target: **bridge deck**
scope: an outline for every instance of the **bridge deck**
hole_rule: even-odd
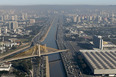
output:
[[[17,54],[17,53],[14,55],[10,54],[10,56],[8,55],[7,57],[6,55],[2,57],[4,58],[0,61],[0,63],[5,62],[17,60],[29,58],[34,57],[38,57],[45,56],[51,54],[62,52],[67,51],[69,50],[60,50],[48,47],[47,47],[44,45],[38,45],[40,44],[36,45],[25,51]],[[13,54],[14,54],[14,53],[13,52]],[[12,55],[12,56],[11,57],[11,55]]]

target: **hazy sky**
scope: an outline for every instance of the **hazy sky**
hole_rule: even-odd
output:
[[[28,5],[41,4],[84,4],[97,5],[116,5],[116,0],[0,0],[0,5]]]

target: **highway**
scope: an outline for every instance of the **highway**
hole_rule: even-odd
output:
[[[1,60],[6,57],[20,52],[23,51],[28,50],[30,47],[30,45],[29,45],[25,47],[12,52],[2,56],[0,56],[0,60]]]
[[[53,21],[56,24],[57,24],[58,28],[57,27],[56,41],[59,49],[61,49],[60,51],[57,52],[61,52],[66,50],[62,50],[63,49],[69,49],[70,52],[65,52],[61,53],[61,57],[64,65],[67,76],[68,77],[84,77],[84,75],[82,74],[80,69],[77,63],[76,58],[77,55],[75,54],[79,51],[79,47],[75,45],[77,44],[71,41],[65,41],[64,39],[63,24],[63,19],[64,18],[60,17],[59,21],[56,23],[54,21],[54,20],[55,18],[50,19],[47,23],[46,21],[46,25],[42,27],[40,31],[32,40],[33,45],[32,43],[31,46],[28,46],[18,50],[14,52],[8,54],[1,57],[0,58],[1,59],[7,56],[17,53],[21,51],[29,48],[33,46],[34,45],[39,43],[40,44],[46,37],[50,29],[53,24]],[[33,75],[31,76],[36,77],[42,77],[46,76],[46,58],[44,57],[36,57],[39,55],[35,55],[31,56],[28,56],[28,58],[35,56],[31,61],[32,61],[32,67]],[[45,54],[44,52],[42,55],[46,55],[52,52],[48,52],[48,53]],[[7,61],[11,61],[13,59],[9,60]],[[24,57],[20,58],[21,59]],[[26,56],[25,58],[27,58]],[[14,58],[13,61],[14,60],[15,60]]]
[[[62,49],[70,49],[68,50],[71,52],[66,52],[60,53],[62,60],[62,61],[64,65],[65,70],[67,75],[65,76],[70,77],[85,77],[84,73],[83,75],[78,65],[76,57],[77,55],[78,50],[79,52],[79,48],[80,47],[76,46],[76,43],[71,41],[65,41],[64,39],[63,22],[63,18],[61,17],[59,17],[60,19],[59,18],[57,23],[53,21],[56,19],[51,17],[46,23],[43,24],[46,26],[43,26],[38,34],[32,39],[32,43],[31,46],[28,46],[18,50],[14,52],[8,54],[1,57],[0,58],[1,59],[7,56],[17,53],[21,51],[29,48],[37,44],[39,44],[43,41],[44,41],[50,29],[54,22],[55,25],[56,23],[58,27],[57,29],[56,40],[58,48],[61,49],[61,51],[57,51],[59,52],[66,51]],[[46,58],[42,56],[43,57],[36,57],[38,55],[34,55],[35,57],[31,59],[33,60],[31,60],[32,62],[32,71],[33,73],[32,72],[33,75],[31,76],[36,77],[45,77],[46,75]],[[46,55],[47,54],[42,54],[42,55]],[[33,56],[29,56],[27,57],[31,57]],[[46,53],[48,54],[49,53],[51,52]],[[52,73],[54,73],[53,71]],[[48,75],[47,77],[49,77]],[[88,77],[90,77],[89,75]],[[51,41],[52,43],[52,40]]]
[[[26,56],[14,58],[3,60],[0,61],[0,63],[7,62],[11,62],[12,61],[25,59],[36,57],[38,57],[38,55],[33,55],[31,56]]]
[[[59,19],[61,20],[58,22],[60,22],[57,32],[57,42],[59,49],[68,49],[71,51],[69,52],[65,52],[61,53],[62,60],[64,64],[65,69],[67,74],[67,77],[84,77],[83,74],[82,74],[80,69],[75,58],[76,55],[77,57],[76,53],[80,50],[79,49],[76,45],[74,48],[74,44],[73,46],[70,41],[65,41],[64,38],[63,25],[62,27],[63,23],[63,19]]]
[[[80,49],[80,47],[78,46],[76,41],[65,41],[64,37],[65,35],[65,28],[67,28],[63,26],[63,18],[61,18],[58,25],[57,34],[57,39],[56,37],[57,44],[59,49],[69,49],[69,52],[65,52],[61,53],[60,52],[62,60],[64,65],[67,76],[68,77],[98,77],[100,76],[96,76],[84,74],[82,68],[80,68],[79,64],[77,60],[78,60],[77,57],[77,56],[81,54],[78,54]]]
[[[50,55],[49,54],[49,59],[50,73],[50,77],[66,77],[66,75],[62,61],[60,56],[59,53],[58,54]],[[56,38],[57,33],[56,35],[58,25],[61,17],[63,16],[60,15],[56,15],[56,17],[52,27],[51,28],[51,29],[48,34],[48,35],[44,41],[44,42],[41,43],[48,45],[46,46],[51,47],[57,49]]]
[[[2,61],[0,62],[4,62],[17,60],[27,58],[32,58],[32,60],[31,59],[32,63],[32,68],[33,68],[32,70],[33,74],[32,72],[33,75],[31,76],[35,77],[39,77],[37,76],[44,77],[46,73],[45,74],[46,70],[46,61],[45,57],[39,57],[38,59],[38,55],[29,55],[31,56],[26,56],[22,57],[18,58],[20,57],[15,58]],[[35,34],[35,36],[32,40],[31,42],[33,43],[31,45],[18,50],[8,54],[1,57],[0,56],[1,59],[5,57],[9,56],[13,54],[18,53],[22,51],[26,50],[39,43],[40,44],[46,37],[50,29],[53,24],[53,23],[56,24],[54,21],[56,19],[54,18],[51,19],[46,22],[46,25],[44,22],[45,26],[44,25],[36,36]],[[64,51],[68,51],[66,50],[58,50],[57,52],[53,52],[43,53],[40,55],[47,55],[52,53],[56,53]],[[35,57],[33,58],[31,57]]]
[[[18,50],[12,52],[5,55],[1,56],[0,57],[1,62],[0,63],[3,62],[11,61],[18,60],[26,58],[32,58],[33,75],[31,76],[35,77],[39,77],[37,76],[44,77],[45,71],[46,73],[46,67],[45,69],[46,65],[45,67],[46,62],[45,64],[46,60],[45,57],[38,58],[38,55],[26,56],[20,58],[18,57],[19,58],[10,59],[6,60],[8,59],[4,60],[3,60],[5,57],[16,54],[17,53],[22,52],[27,50],[33,46],[37,44],[41,44],[39,43],[42,42],[44,40],[48,33],[50,29],[50,28],[52,25],[54,19],[51,17],[50,18],[47,22],[43,23],[43,27],[42,27],[37,35],[34,35],[36,36],[32,39],[31,43],[32,44]],[[46,55],[48,54],[43,54]],[[35,57],[33,58],[31,57]]]
[[[45,76],[48,77],[49,77],[49,74],[47,73],[48,76],[46,76],[46,72],[45,74],[46,70],[46,67],[45,69],[46,65],[45,66],[46,62],[46,58],[44,57],[39,57],[41,58],[34,57],[36,58],[32,58],[32,65],[33,75],[31,76],[36,77],[45,77]],[[46,37],[54,21],[54,17],[52,18],[51,16],[50,18],[45,24],[44,22],[44,27],[42,27],[42,28],[38,34],[32,39],[33,45],[38,44],[40,44],[43,40],[44,42],[44,40]]]
[[[37,35],[33,38],[31,42],[32,42],[32,44],[23,48],[8,54],[0,57],[0,59],[4,59],[2,58],[9,56],[13,54],[15,54],[28,49],[35,45],[39,43],[40,44],[43,40],[44,42],[44,40],[46,37],[52,25],[57,24],[60,22],[55,23],[57,22],[55,21],[54,23],[55,18],[51,17],[46,23],[43,24],[46,26],[43,26]],[[32,68],[33,74],[32,72],[33,75],[31,76],[36,77],[44,77],[45,76],[46,68],[45,69],[46,65],[46,61],[45,57],[38,57],[40,58],[36,57],[39,55],[34,55],[30,56],[25,56],[21,58],[17,58],[13,59],[5,60],[2,62],[17,60],[25,58],[29,58],[33,57],[35,58],[32,58],[31,62],[32,60],[32,66],[33,70]],[[57,51],[57,54],[59,52],[66,51],[68,50],[59,50],[61,51]],[[52,52],[48,52],[47,54],[42,54],[44,55],[46,55]],[[55,51],[54,53],[56,53]]]
[[[49,46],[49,47],[57,48],[55,46],[57,46],[57,45],[55,45],[56,43],[55,39],[54,39],[54,35],[51,35],[52,33],[51,32],[55,32],[56,33],[55,31],[57,30],[54,31],[52,30],[52,31],[50,31],[50,36],[47,36],[48,33],[49,32],[50,28],[48,28],[48,31],[44,31],[46,29],[40,31],[43,31],[42,33],[44,34],[44,36],[42,35],[39,36],[39,34],[33,39],[34,43],[41,43],[43,41],[43,39],[47,39],[44,41],[45,44],[47,44],[47,46]],[[43,59],[44,57],[40,59],[39,60],[41,61],[40,63],[37,63],[38,62],[37,59],[35,58],[32,59],[32,63],[33,63],[33,77],[37,77],[37,76],[42,75],[41,77],[43,77],[42,71],[41,72],[37,70],[36,72],[36,69],[39,69],[40,70],[40,69],[44,71],[45,70],[44,67],[41,66],[45,66],[46,63],[44,63],[43,61],[40,60]],[[60,60],[59,64],[55,64],[58,65],[58,68],[60,66],[60,69],[57,69],[56,72],[55,71],[54,72],[50,72],[52,74],[52,77],[53,75],[58,75],[59,74],[59,76],[64,77],[64,72],[62,72],[63,70],[62,69],[65,69],[60,66],[60,62],[62,61]],[[52,22],[50,22],[51,24],[50,24],[50,27],[52,26],[56,26],[57,27],[57,25],[59,22],[58,22],[58,18],[61,18],[57,16],[51,18]],[[67,51],[66,50],[61,50],[57,52]],[[59,73],[57,73],[57,70],[60,70]],[[52,29],[56,29],[54,27],[52,27]],[[46,54],[42,54],[42,55],[46,55]],[[52,46],[49,46],[50,45],[52,44]],[[51,37],[53,37],[52,40]],[[48,51],[48,53],[51,53]],[[52,70],[55,70],[55,69],[52,69]],[[40,38],[42,36],[42,38]],[[46,38],[46,36],[48,37]],[[56,62],[53,62],[56,63]],[[47,33],[45,34],[45,33]],[[41,40],[42,39],[42,41]],[[38,42],[38,41],[40,41]],[[48,44],[50,44],[48,45]],[[35,59],[33,60],[33,59]],[[38,66],[39,65],[39,67]],[[40,66],[40,65],[42,65]],[[48,66],[48,67],[50,67]],[[51,70],[51,68],[50,69]],[[40,34],[41,34],[41,33]],[[40,38],[40,39],[39,38]],[[48,41],[49,40],[49,41]],[[54,41],[54,42],[53,42]],[[53,43],[52,42],[53,42]],[[34,62],[33,61],[34,61]],[[36,62],[36,63],[35,63]],[[38,71],[38,72],[37,72]],[[61,72],[60,72],[61,71]],[[58,76],[57,77],[58,77]]]
[[[44,23],[42,28],[40,30],[38,34],[34,36],[34,38],[32,40],[33,43],[36,44],[41,44],[39,43],[43,42],[47,35],[54,21],[54,18],[50,17],[48,21]]]

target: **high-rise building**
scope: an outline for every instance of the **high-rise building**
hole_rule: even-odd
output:
[[[79,15],[78,19],[78,23],[81,22],[81,17]]]
[[[4,32],[6,35],[7,31],[7,27],[4,27]]]
[[[97,16],[95,14],[93,17],[93,20],[96,20]]]
[[[18,19],[18,16],[16,14],[14,17],[15,21],[19,20]]]
[[[24,14],[26,21],[28,18],[28,16],[26,12],[25,15]]]
[[[0,35],[1,33],[1,26],[0,28]]]
[[[30,19],[30,23],[35,23],[35,19]]]
[[[4,22],[2,21],[4,21],[4,16],[2,14],[0,17],[0,21]]]
[[[26,13],[22,13],[22,20],[27,20],[28,18],[28,14]]]
[[[102,36],[94,36],[93,39],[93,43],[95,48],[103,49],[103,41]]]
[[[9,15],[3,15],[3,17],[5,21],[9,19]]]
[[[76,16],[74,16],[73,19],[74,22],[77,22],[77,19],[78,15]]]
[[[16,20],[15,19],[14,15],[13,17],[12,15],[12,21]]]
[[[24,20],[25,20],[24,14],[23,13],[21,19]]]
[[[9,30],[16,29],[18,28],[18,22],[16,21],[10,21],[9,24]]]
[[[100,16],[98,16],[98,22],[101,22],[102,21],[102,17]]]
[[[89,20],[92,21],[93,20],[93,16],[89,16]]]
[[[84,20],[85,18],[85,16],[82,16],[81,19]]]

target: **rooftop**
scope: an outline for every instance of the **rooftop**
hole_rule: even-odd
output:
[[[8,63],[0,63],[0,71],[9,71],[11,67],[11,63],[7,62]]]
[[[98,71],[102,70],[101,74],[102,72],[105,73],[107,72],[109,74],[110,73],[114,74],[115,73],[116,75],[116,50],[81,50],[82,55],[83,55],[87,62],[90,67],[94,72],[95,74],[95,70],[100,70]],[[111,70],[110,72],[108,71]],[[97,73],[98,75],[98,72]]]

